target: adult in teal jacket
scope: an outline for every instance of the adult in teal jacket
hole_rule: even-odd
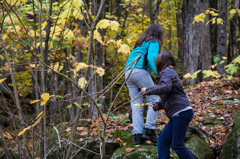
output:
[[[148,106],[147,116],[145,126],[144,125],[143,111],[144,107],[139,108],[139,104],[143,104],[143,97],[136,99],[140,94],[141,88],[147,87],[154,86],[154,83],[150,74],[152,70],[157,76],[157,70],[155,66],[155,58],[159,54],[162,43],[163,29],[155,24],[151,24],[139,37],[136,41],[135,45],[127,61],[126,65],[130,64],[139,54],[141,57],[133,70],[133,65],[126,68],[125,78],[129,77],[126,83],[128,88],[131,100],[132,116],[133,128],[134,140],[136,145],[141,144],[146,140],[150,140],[155,143],[157,142],[157,138],[155,133],[156,123],[158,112],[155,112],[152,107],[152,102],[156,102],[159,101],[159,97],[155,95],[146,96],[146,103],[150,103]],[[132,73],[131,72],[132,69]]]

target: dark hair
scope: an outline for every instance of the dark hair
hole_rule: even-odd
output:
[[[162,71],[163,70],[168,67],[171,66],[173,66],[173,68],[176,64],[174,57],[174,56],[171,52],[165,51],[161,52],[155,59],[155,67],[156,65],[158,75],[160,75],[160,74]]]
[[[155,24],[151,24],[139,37],[136,41],[134,48],[139,47],[137,46],[141,46],[141,44],[145,41],[155,40],[159,43],[160,49],[162,45],[162,43],[163,29],[157,25]]]

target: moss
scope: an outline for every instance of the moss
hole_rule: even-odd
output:
[[[220,156],[221,159],[235,159],[240,157],[240,139],[240,110],[237,110],[239,111],[235,114],[234,121],[234,125],[232,130],[229,134],[226,140],[226,141],[223,146]]]
[[[198,136],[196,135],[192,136],[186,143],[187,148],[188,148],[192,154],[194,158],[201,159],[215,159],[215,156],[212,150],[207,143]]]
[[[217,109],[223,108],[223,105],[214,105],[211,107],[213,107]]]
[[[133,134],[127,131],[119,131],[115,132],[110,133],[116,138],[120,138],[123,142],[127,144],[126,146],[134,146],[135,144],[134,143],[134,139]]]
[[[217,119],[220,118],[218,116],[212,117],[208,114],[210,113],[208,113],[204,115],[204,119],[203,124],[207,126],[207,128],[209,128],[210,130],[210,128],[215,126],[216,125],[223,125],[223,123]]]
[[[113,157],[112,155],[112,159],[123,159],[121,158],[128,159],[153,159],[158,158],[157,155],[157,148],[156,146],[148,145],[141,145],[139,146],[134,146],[131,148],[135,148],[134,150],[130,152],[126,152],[126,148],[130,148],[128,147],[124,147],[120,148],[115,151]]]

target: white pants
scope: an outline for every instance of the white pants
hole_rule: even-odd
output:
[[[143,104],[143,97],[139,97],[136,101],[135,99],[140,95],[140,90],[141,88],[154,86],[154,83],[148,71],[144,69],[140,69],[134,68],[127,82],[126,82],[131,100],[134,100],[134,101],[131,102],[132,113],[133,129],[133,134],[142,134],[144,130],[144,123],[143,112],[144,108],[142,105],[139,110],[139,104]],[[156,121],[158,113],[158,111],[154,111],[152,107],[152,103],[148,104],[148,108],[146,121],[145,128],[151,129],[155,129],[156,127]],[[146,95],[146,103],[159,101],[159,97],[155,95]],[[132,70],[128,70],[125,74],[125,79],[127,78],[131,71]]]

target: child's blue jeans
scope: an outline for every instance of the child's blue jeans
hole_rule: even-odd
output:
[[[158,159],[170,159],[170,146],[172,143],[172,148],[177,154],[180,159],[193,159],[192,155],[186,147],[184,143],[186,133],[189,123],[192,119],[193,115],[193,110],[188,110],[183,112],[182,112],[177,115],[172,117],[159,136],[157,141],[158,153]]]

